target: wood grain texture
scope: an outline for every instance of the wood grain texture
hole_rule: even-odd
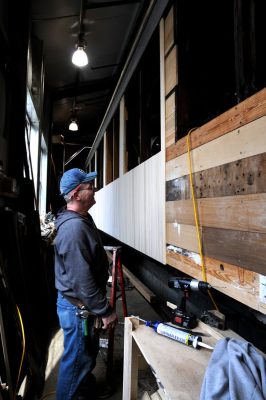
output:
[[[195,252],[199,252],[198,242],[197,235],[196,227],[192,225],[187,225],[176,223],[166,223],[166,242],[185,249]]]
[[[191,151],[192,171],[194,173],[252,156],[264,153],[266,152],[266,117],[262,117],[254,121],[250,122],[242,127],[199,147],[198,147]],[[186,153],[170,161],[166,162],[166,180],[174,179],[189,174],[188,154]]]
[[[262,194],[239,196],[230,196],[217,198],[197,199],[197,208],[200,226],[254,232],[259,232],[266,233],[266,193]],[[166,203],[166,223],[173,223],[195,225],[195,220],[192,200],[181,200],[179,201],[171,201]]]
[[[192,400],[199,399],[202,382],[206,368],[208,364],[212,352],[203,350],[197,352],[193,347],[184,345],[161,335],[159,335],[151,329],[143,324],[139,324],[137,328],[132,331],[132,335],[147,362],[155,373],[158,380],[168,400]],[[218,340],[210,335],[205,335],[204,342],[214,347]],[[135,400],[138,398],[129,397],[122,400]],[[200,334],[204,335],[203,329]]]
[[[215,167],[202,171],[193,174],[194,192],[196,198],[216,197],[262,193],[266,193],[266,153],[253,156]],[[191,198],[190,193],[189,176],[188,175],[175,179],[166,182],[166,201],[183,200]]]
[[[165,116],[166,120],[165,121],[165,130],[166,128],[165,137],[165,143],[166,147],[167,147],[174,143],[175,141],[176,121],[175,123],[175,93],[174,93],[166,99],[165,104]]]
[[[224,113],[208,122],[191,133],[191,149],[194,149],[215,139],[227,133],[266,115],[266,88],[265,88],[255,94]],[[187,152],[187,146],[186,137],[184,137],[166,149],[166,160],[169,161]]]
[[[156,297],[156,295],[145,285],[128,269],[123,265],[123,275],[129,279],[132,284],[142,295],[150,304],[155,304],[157,300]]]
[[[177,50],[176,46],[175,46],[166,58],[165,63],[165,95],[166,95],[176,86],[178,82],[177,75]]]
[[[174,42],[174,18],[173,7],[172,7],[167,15],[165,19],[165,31],[164,33],[165,41],[164,45],[165,49],[165,53],[166,55],[172,46],[173,46]]]
[[[206,170],[195,174],[194,178],[194,188],[196,197],[214,197],[261,193],[266,192],[266,153],[264,153],[242,159]]]
[[[138,385],[138,359],[139,351],[135,341],[132,336],[133,326],[129,318],[125,318],[124,335],[124,355],[123,360],[124,358],[123,373],[123,395],[122,400],[137,399]]]
[[[170,201],[181,200],[190,199],[190,187],[189,176],[187,175],[182,177],[171,180],[166,182],[166,202]]]
[[[265,257],[266,251],[266,233],[248,232],[203,227],[202,232],[203,252],[206,256],[217,259],[235,265],[246,268],[249,270],[266,275],[266,261]]]
[[[266,275],[266,265],[265,261],[266,247],[266,233],[248,232],[202,227],[202,236],[203,253],[205,257],[215,258],[224,262],[238,266],[261,274]],[[166,235],[167,243],[185,249],[185,251],[199,253],[197,238],[196,228],[188,225],[166,223]]]
[[[204,257],[207,273],[207,280],[212,286],[216,286],[217,290],[256,310],[266,314],[266,304],[260,301],[259,292],[259,274],[232,264],[230,264],[214,258]],[[186,252],[187,255],[183,255],[167,250],[167,263],[173,267],[199,280],[203,279],[200,263],[194,261],[199,259],[196,254]]]

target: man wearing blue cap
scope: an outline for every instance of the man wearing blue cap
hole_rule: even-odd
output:
[[[55,241],[55,285],[58,291],[57,310],[61,327],[64,332],[64,350],[60,365],[57,386],[57,400],[93,400],[97,399],[95,379],[92,373],[96,363],[96,359],[99,347],[99,336],[95,327],[95,322],[100,316],[104,329],[113,328],[117,322],[117,315],[112,309],[106,297],[106,285],[108,278],[108,260],[98,231],[88,211],[95,203],[94,193],[95,195],[94,180],[98,176],[96,172],[87,173],[77,168],[65,171],[60,182],[60,191],[66,202],[66,207],[59,211],[56,221],[57,234]]]

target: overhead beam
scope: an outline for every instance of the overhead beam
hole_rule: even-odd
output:
[[[90,9],[103,8],[117,6],[122,6],[126,4],[135,4],[140,3],[140,0],[116,0],[118,1],[108,2],[104,2],[100,3],[96,2],[88,1],[86,5],[85,4],[85,9]]]
[[[52,99],[55,101],[60,100],[67,97],[72,97],[81,95],[89,93],[102,91],[105,90],[110,90],[114,84],[113,80],[110,78],[107,78],[99,80],[90,82],[82,83],[78,85],[74,84],[59,88],[52,93]]]
[[[86,160],[85,165],[85,169],[86,169],[102,139],[103,136],[111,120],[119,105],[120,100],[125,91],[128,84],[141,58],[152,35],[159,23],[165,9],[167,7],[168,1],[162,0],[155,0],[151,1],[142,21],[131,49],[126,61],[115,89],[103,119],[96,136],[95,140]]]

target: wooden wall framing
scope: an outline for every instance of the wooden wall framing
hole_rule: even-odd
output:
[[[175,142],[176,132],[176,113],[175,90],[178,86],[178,69],[174,36],[174,14],[172,8],[165,19],[165,103],[166,183],[166,260],[169,265],[198,279],[203,279],[200,262],[198,240],[189,181],[189,175],[191,171],[200,227],[201,240],[209,283],[220,287],[222,292],[247,305],[266,314],[266,298],[261,298],[260,287],[260,277],[266,275],[266,142],[266,88],[260,91],[192,132],[190,136],[192,171],[189,170],[187,136]]]

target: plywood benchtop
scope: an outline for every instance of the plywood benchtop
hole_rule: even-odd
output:
[[[188,346],[158,334],[151,328],[146,326],[135,318],[125,318],[124,369],[123,396],[123,400],[133,400],[137,399],[138,368],[138,358],[140,353],[142,354],[154,373],[162,388],[165,394],[166,399],[173,400],[194,400],[199,398],[200,392],[205,371],[212,352],[204,348],[198,349]],[[240,337],[229,330],[223,331],[218,331],[200,322],[195,331],[201,333],[203,341],[213,347],[220,338],[227,337]]]

